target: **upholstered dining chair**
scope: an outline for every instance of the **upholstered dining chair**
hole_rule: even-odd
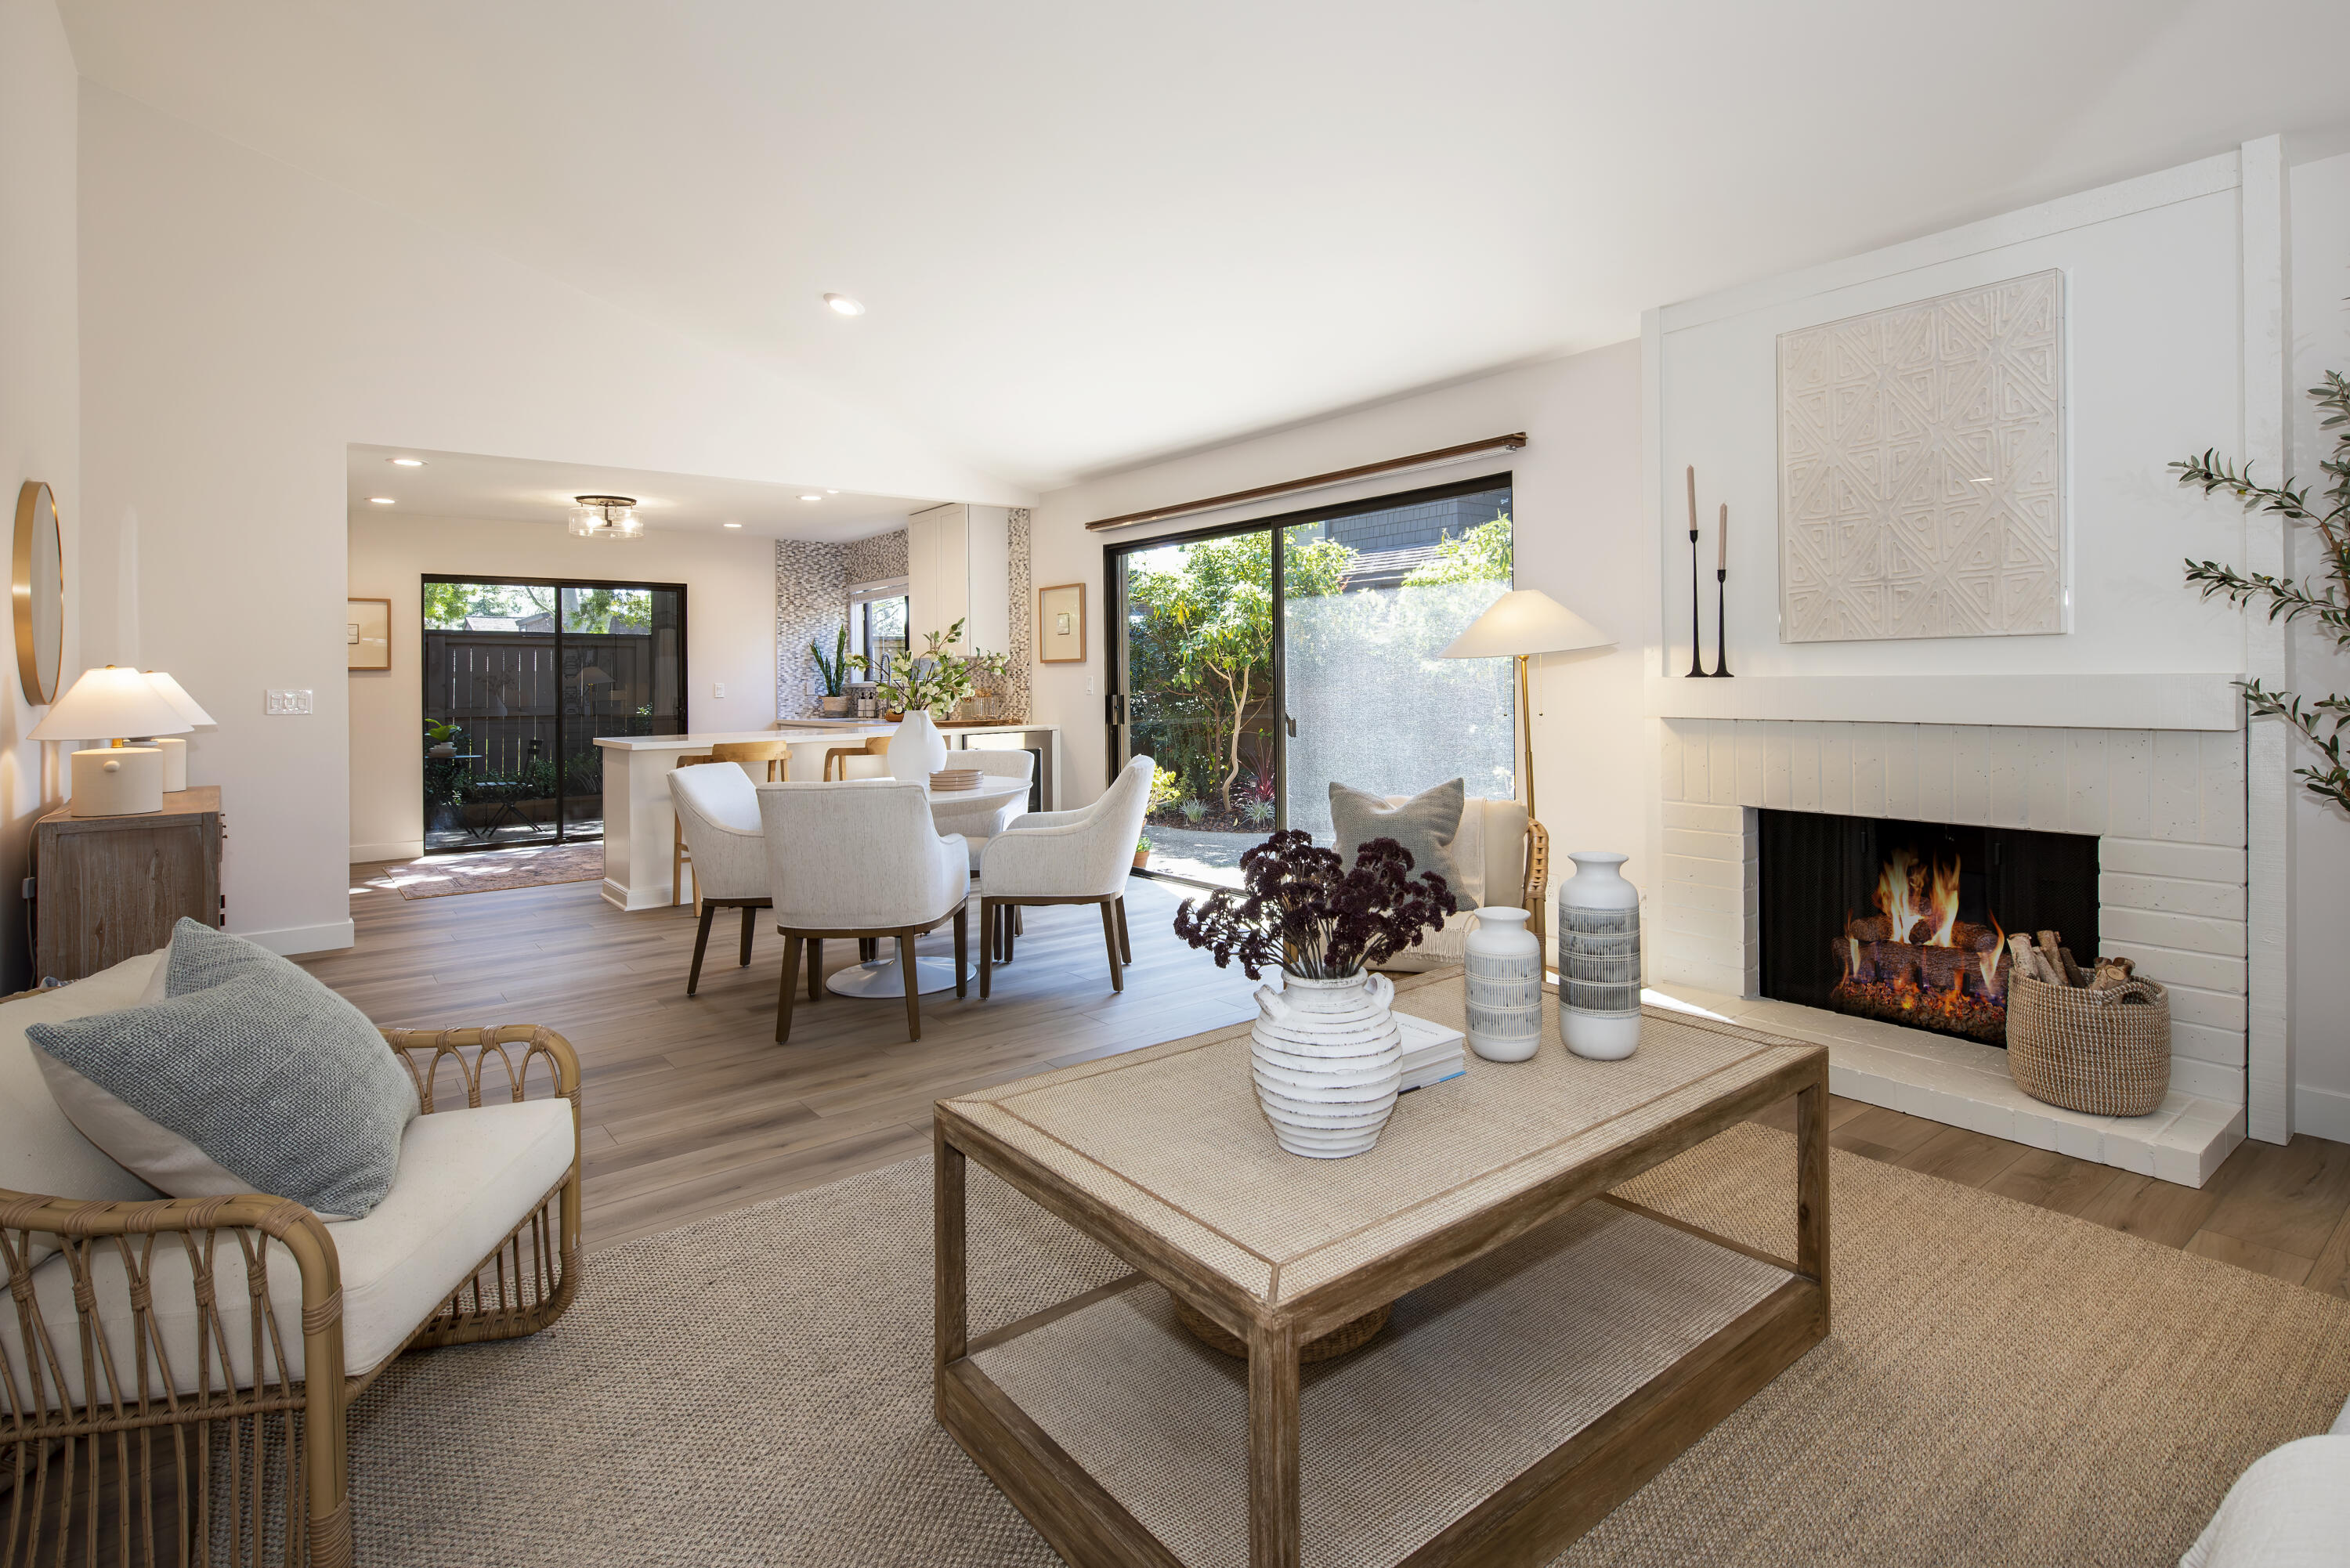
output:
[[[789,775],[789,742],[778,741],[713,742],[709,753],[679,757],[672,768],[677,769],[713,763],[735,763],[747,776],[761,769],[768,782],[786,780]],[[682,869],[694,861],[681,822],[673,819],[672,908],[682,901]],[[697,872],[695,905],[698,916],[703,909],[702,879]]]
[[[742,909],[739,966],[751,963],[756,910],[770,907],[770,876],[755,785],[741,766],[723,762],[674,770],[668,777],[675,816],[691,854],[697,884],[698,930],[685,993],[695,994],[714,917],[722,907]]]
[[[969,846],[972,868],[977,872],[983,846],[1024,812],[1020,799],[959,808],[946,803],[950,797],[941,796],[933,816],[941,833],[962,835]],[[947,766],[975,769],[990,779],[1033,783],[1036,758],[1027,750],[951,750]]]
[[[1123,992],[1122,964],[1133,961],[1123,897],[1146,809],[1155,763],[1149,756],[1136,756],[1094,805],[1078,810],[1023,815],[990,840],[981,857],[982,927],[981,997],[991,994],[991,959],[997,950],[1009,959],[1014,948],[1013,913],[1024,906],[1095,903],[1100,906],[1113,990]]]
[[[683,903],[684,868],[691,864],[691,857],[681,823],[676,820],[673,813],[672,834],[672,890],[671,908]],[[681,754],[673,761],[672,772],[707,763],[712,760],[709,753]]]
[[[788,1039],[804,948],[810,1002],[822,992],[822,943],[827,938],[897,939],[910,1041],[921,1039],[915,939],[952,919],[958,996],[966,995],[968,853],[960,836],[941,837],[934,827],[925,788],[914,783],[849,781],[756,785],[775,928],[785,939],[775,1035],[778,1044]]]

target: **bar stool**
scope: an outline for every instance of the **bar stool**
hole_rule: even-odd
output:
[[[826,753],[822,775],[824,781],[845,780],[856,777],[887,777],[887,762],[875,768],[862,760],[876,756],[886,757],[890,737],[871,737],[860,747],[833,747]]]

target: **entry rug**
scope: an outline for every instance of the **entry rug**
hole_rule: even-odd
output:
[[[387,868],[377,880],[394,888],[403,898],[413,899],[603,879],[605,873],[604,847],[600,842],[573,845],[509,847],[473,854],[432,856]]]
[[[1559,1558],[1569,1565],[2168,1564],[2193,1541],[2237,1473],[2272,1446],[2324,1430],[2350,1391],[2350,1303],[1995,1196],[1837,1151],[1832,1154],[1834,1325],[1830,1335]],[[359,1562],[373,1565],[954,1565],[1053,1568],[1059,1561],[931,1417],[931,1198],[929,1158],[922,1158],[594,1253],[570,1315],[537,1338],[403,1356],[352,1409],[350,1469]],[[995,1326],[1125,1273],[1125,1266],[971,1165],[972,1329]],[[1740,1126],[1621,1189],[1644,1206],[1774,1251],[1786,1243],[1794,1142],[1783,1131]],[[1240,1431],[1201,1430],[1201,1464],[1222,1467]],[[1393,1553],[1334,1554],[1307,1544],[1306,1563],[1378,1566]],[[1408,1417],[1385,1423],[1395,1444],[1422,1440]]]

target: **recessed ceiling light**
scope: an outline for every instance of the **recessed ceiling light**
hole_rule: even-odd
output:
[[[384,496],[373,496],[369,498],[370,504],[380,505],[390,505],[395,504],[394,498]]]
[[[840,493],[837,489],[827,489],[826,492],[827,494],[837,494]]]
[[[743,525],[738,522],[726,522],[722,524],[723,528],[732,529],[741,529]]]
[[[866,306],[858,300],[842,294],[828,292],[823,296],[826,304],[836,313],[844,317],[858,317],[865,313]]]
[[[802,502],[817,502],[821,500],[821,496],[816,493],[802,493],[799,498]]]
[[[424,461],[410,457],[396,457],[389,460],[393,465],[411,468],[424,466]]]

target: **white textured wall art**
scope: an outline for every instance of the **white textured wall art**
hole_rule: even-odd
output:
[[[1784,334],[1778,340],[1780,441],[1781,639],[1786,642],[2041,634],[2064,631],[2064,275],[2051,270]]]

